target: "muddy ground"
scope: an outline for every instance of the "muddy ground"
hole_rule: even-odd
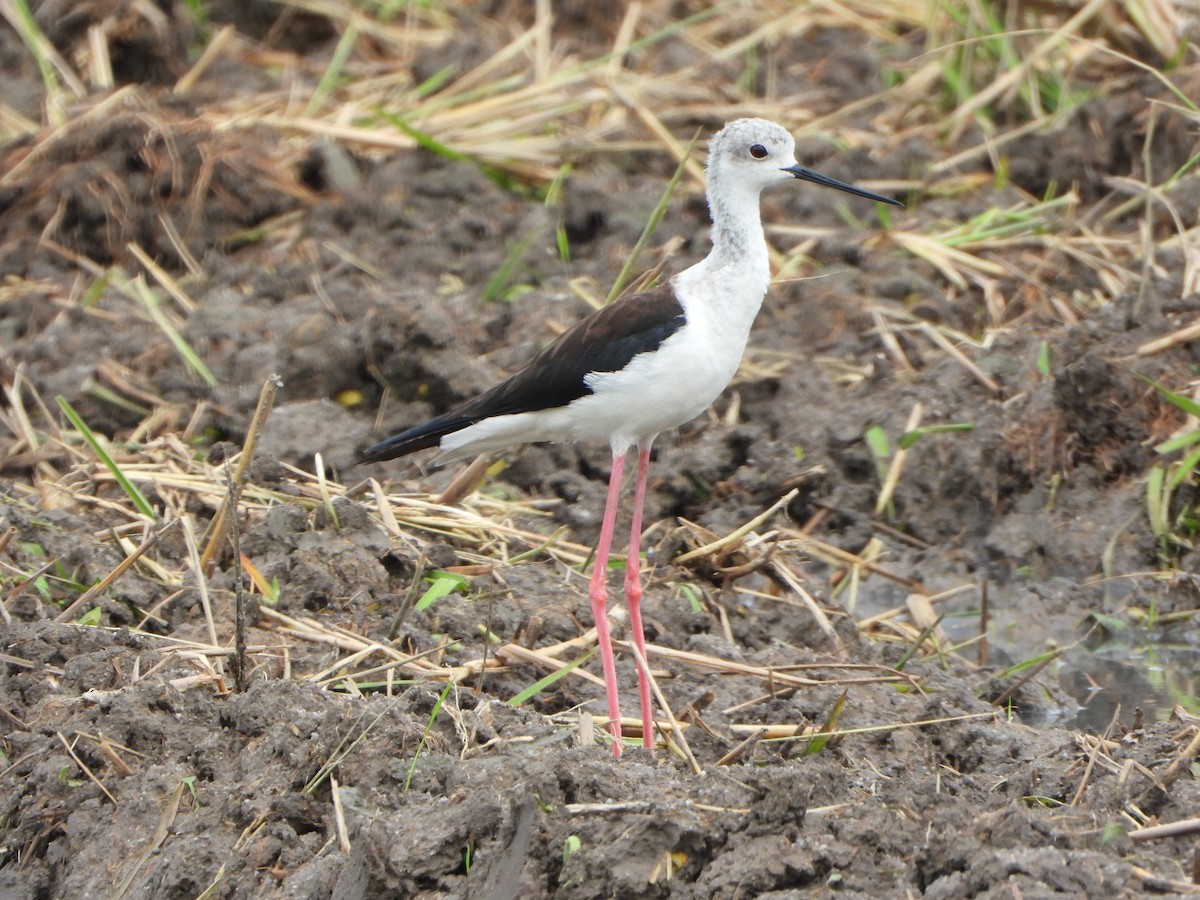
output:
[[[321,503],[310,476],[318,453],[334,485],[375,477],[406,497],[436,496],[457,473],[407,461],[355,469],[363,445],[484,389],[589,309],[571,283],[585,277],[608,289],[675,167],[658,147],[578,158],[557,207],[472,163],[417,149],[381,150],[254,123],[225,128],[219,111],[277,89],[278,65],[311,90],[338,38],[328,19],[271,4],[211,5],[211,28],[230,21],[244,36],[183,98],[168,90],[196,56],[184,4],[158,3],[176,30],[149,28],[128,3],[42,4],[42,26],[67,59],[78,61],[88,22],[107,20],[119,93],[69,101],[70,125],[14,136],[0,150],[0,376],[7,391],[0,430],[0,601],[3,605],[0,897],[853,897],[1124,897],[1186,893],[1195,869],[1195,838],[1131,839],[1135,827],[1192,818],[1200,807],[1195,767],[1197,551],[1159,542],[1147,520],[1145,478],[1183,417],[1138,376],[1184,391],[1200,364],[1198,341],[1140,355],[1138,349],[1200,317],[1170,216],[1138,205],[1112,218],[1114,178],[1164,178],[1197,152],[1194,126],[1166,115],[1146,152],[1149,101],[1169,98],[1162,83],[1140,72],[1114,79],[1061,123],[1006,143],[1006,177],[948,199],[924,173],[974,140],[940,143],[926,130],[841,154],[817,134],[800,140],[802,158],[836,177],[909,187],[892,225],[918,231],[1072,185],[1079,217],[1126,239],[1145,222],[1154,254],[1125,263],[1140,279],[1115,293],[1091,259],[1031,245],[997,245],[992,311],[979,281],[959,287],[890,240],[867,204],[816,189],[783,187],[763,198],[768,234],[781,255],[808,238],[807,260],[771,290],[738,380],[710,414],[659,441],[647,505],[650,578],[644,608],[652,645],[779,672],[796,665],[818,683],[798,688],[660,655],[650,660],[702,773],[670,749],[613,757],[575,712],[602,712],[603,688],[570,674],[517,707],[505,703],[548,672],[505,649],[554,647],[589,630],[585,569],[527,539],[410,526],[403,504],[393,528],[366,487]],[[279,594],[264,599],[227,544],[199,591],[182,527],[165,528],[142,562],[63,622],[54,621],[141,542],[142,520],[54,406],[59,394],[136,469],[160,524],[187,516],[201,535],[221,500],[220,464],[241,446],[262,385],[274,373],[283,381],[255,454],[237,530],[242,555]],[[517,450],[463,504],[498,522],[591,547],[610,467],[606,448],[552,446]],[[885,61],[922,50],[920,35],[886,48],[852,31],[825,30],[773,49],[818,116],[879,91]],[[795,490],[797,494],[757,530],[779,540],[778,564],[818,601],[833,625],[827,632],[762,552],[676,565],[703,528],[724,536]],[[163,299],[215,381],[207,385],[115,275],[142,273],[132,242],[185,288],[189,306]],[[651,243],[646,266],[678,235],[671,272],[705,254],[708,222],[701,190],[685,178]],[[923,425],[971,423],[971,430],[925,435],[911,447],[889,511],[876,515],[881,473],[864,434],[879,425],[895,445],[918,403]],[[9,108],[40,122],[42,79],[14,31],[2,27],[0,51]],[[498,29],[459,30],[416,54],[416,79],[496,52]],[[426,652],[430,675],[312,680],[352,652],[338,635],[376,643],[356,669]],[[207,647],[206,602],[220,647],[233,647],[237,579],[248,596],[248,673],[236,691],[231,658]],[[821,747],[732,726],[822,726],[840,706],[838,737]],[[958,588],[934,636],[913,625],[905,601]],[[433,569],[462,572],[466,588],[420,611],[408,608]],[[1167,190],[1185,229],[1197,227],[1200,181],[1191,174]],[[856,555],[877,542],[881,571],[851,569],[803,543],[805,536]],[[719,128],[725,112],[662,114],[681,140]],[[926,335],[922,322],[981,343],[956,342],[975,372]],[[584,18],[557,37],[577,47],[614,24]],[[485,657],[494,663],[445,690],[443,673]],[[1055,647],[1070,649],[1037,672],[1007,668]],[[975,643],[984,591],[990,608],[986,660]],[[166,472],[208,472],[214,490],[191,487]],[[621,689],[633,696],[634,662],[619,653]],[[611,140],[650,138],[632,116]],[[1182,484],[1172,512],[1197,502],[1195,485]],[[1186,92],[1198,70],[1181,66],[1170,78]],[[731,74],[716,61],[700,75],[717,83]],[[306,640],[283,617],[318,623]],[[486,286],[517,257],[494,299]]]

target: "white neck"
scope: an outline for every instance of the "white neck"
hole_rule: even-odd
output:
[[[722,182],[719,171],[710,171],[708,200],[713,222],[711,237],[713,246],[708,256],[678,276],[677,280],[691,283],[709,311],[702,315],[715,317],[718,327],[729,330],[730,334],[747,334],[765,296],[770,280],[769,258],[759,210],[760,188]]]
[[[727,343],[724,349],[740,358],[744,344],[770,283],[770,262],[758,207],[760,188],[720,182],[720,173],[709,172],[708,205],[713,217],[713,250],[695,265],[676,276],[676,282],[687,287],[691,300],[684,303],[689,320],[703,320]]]
[[[750,277],[756,276],[769,281],[769,262],[765,238],[760,216],[759,189],[737,185],[723,184],[718,181],[709,186],[708,200],[713,223],[711,235],[713,245],[708,264],[713,268],[731,267]]]

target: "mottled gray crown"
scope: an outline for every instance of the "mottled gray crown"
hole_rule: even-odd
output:
[[[732,121],[725,125],[709,142],[709,165],[711,166],[721,158],[739,158],[748,157],[750,149],[756,145],[766,148],[773,157],[781,156],[790,161],[794,150],[794,140],[788,131],[776,123],[761,118],[744,118]]]

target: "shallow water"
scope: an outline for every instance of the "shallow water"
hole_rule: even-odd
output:
[[[1069,727],[1100,733],[1107,729],[1118,711],[1120,724],[1130,725],[1139,714],[1143,721],[1167,721],[1177,705],[1190,713],[1200,713],[1200,646],[1184,639],[1183,629],[1176,635],[1140,629],[1121,642],[1111,641],[1093,650],[1077,650],[1065,655],[1058,667],[1058,679],[1065,692],[1079,703],[1074,711],[1065,710],[1061,722]]]

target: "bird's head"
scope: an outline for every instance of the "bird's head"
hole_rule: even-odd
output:
[[[731,121],[713,137],[709,144],[708,168],[711,178],[740,183],[753,190],[759,191],[773,184],[794,179],[806,181],[888,204],[902,206],[900,202],[820,174],[796,163],[794,139],[786,129],[771,121],[755,118],[745,118]]]

